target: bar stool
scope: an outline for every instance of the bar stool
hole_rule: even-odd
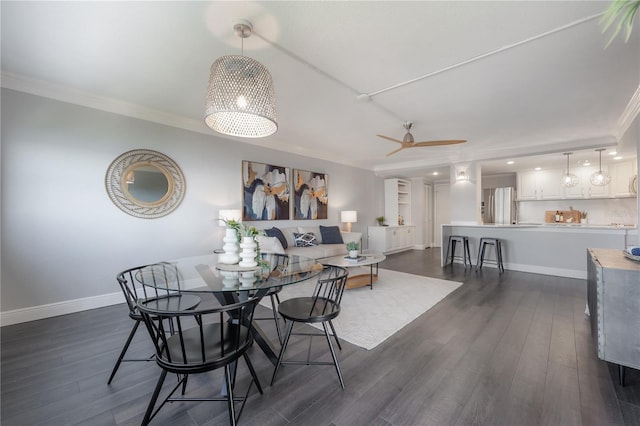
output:
[[[484,262],[496,264],[499,270],[499,273],[503,273],[504,271],[502,256],[502,244],[500,239],[494,238],[482,237],[479,244],[478,251],[478,257],[476,267],[476,271],[482,268]],[[496,259],[485,259],[485,250],[487,245],[494,246],[496,253]]]
[[[468,236],[452,235],[449,238],[448,242],[446,255],[446,259],[450,259],[446,264],[453,264],[454,259],[462,259],[466,269],[467,258],[471,267],[472,267],[471,257],[470,253]],[[463,252],[463,256],[455,256],[456,242],[462,243]],[[451,253],[449,256],[449,250],[451,247]]]

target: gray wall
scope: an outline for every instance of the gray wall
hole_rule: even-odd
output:
[[[366,232],[366,227],[375,223],[375,217],[383,203],[383,183],[372,172],[170,127],[10,90],[2,89],[2,254],[1,313],[79,299],[95,298],[118,291],[115,276],[120,270],[145,263],[207,253],[222,246],[223,228],[218,227],[216,218],[220,209],[241,208],[241,160],[248,160],[329,173],[329,219],[314,223],[340,225],[340,210],[358,210],[358,223],[353,224],[353,231]],[[104,182],[106,169],[116,157],[126,151],[140,148],[157,150],[171,157],[183,170],[187,185],[186,196],[177,210],[165,217],[151,220],[132,217],[119,210],[107,196]],[[310,221],[254,222],[261,227],[303,225]]]

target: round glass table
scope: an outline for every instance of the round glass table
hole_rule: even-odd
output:
[[[152,264],[140,269],[134,278],[143,285],[166,291],[205,293],[212,293],[222,305],[232,304],[250,297],[262,298],[272,289],[305,281],[313,278],[322,272],[323,266],[314,259],[293,255],[268,254],[262,253],[262,265],[251,268],[243,268],[236,265],[227,265],[219,263],[217,254],[188,257]],[[254,321],[251,326],[255,341],[275,366],[278,352],[258,324]]]

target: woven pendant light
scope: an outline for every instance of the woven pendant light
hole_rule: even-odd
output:
[[[256,60],[242,55],[227,55],[217,59],[211,66],[209,81],[206,97],[205,123],[213,130],[226,135],[251,138],[266,137],[276,132],[278,127],[276,119],[275,93],[272,78],[266,67]],[[252,34],[252,26],[247,20],[234,24],[234,32],[243,40]]]

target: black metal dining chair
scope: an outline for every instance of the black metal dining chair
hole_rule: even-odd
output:
[[[259,380],[247,352],[253,340],[250,328],[258,298],[250,298],[241,302],[204,309],[200,307],[194,310],[166,311],[159,310],[143,299],[138,301],[138,309],[155,345],[155,361],[162,370],[142,423],[146,426],[167,401],[227,401],[230,425],[236,425],[243,409],[254,382],[259,392],[263,393]],[[225,395],[208,398],[185,396],[188,375],[212,371],[224,367]],[[237,372],[237,360],[243,357],[251,375],[251,380],[243,397],[234,396]],[[155,407],[167,373],[177,373],[180,378],[178,382],[159,406]],[[182,397],[174,397],[175,391],[182,386]],[[236,411],[236,403],[241,403],[240,409]]]
[[[142,320],[137,307],[137,302],[140,298],[147,300],[149,305],[161,310],[170,311],[176,311],[193,309],[197,307],[201,301],[199,296],[180,293],[180,276],[175,266],[169,263],[159,263],[132,268],[119,273],[116,278],[125,298],[129,311],[129,317],[135,322],[114,366],[107,383],[111,383],[122,362],[143,361],[153,361],[154,355],[144,358],[124,358]]]
[[[286,321],[287,325],[283,342],[270,384],[273,385],[280,367],[285,364],[312,365],[334,365],[342,388],[345,388],[343,377],[331,339],[329,328],[340,350],[342,349],[332,321],[340,314],[340,304],[348,275],[347,269],[335,266],[325,266],[316,283],[312,294],[307,297],[298,297],[282,301],[278,307],[278,312]],[[285,360],[284,357],[291,335],[320,336],[325,336],[327,341],[333,362],[317,361],[310,361],[311,338],[309,342],[309,349],[306,360]],[[323,332],[311,332],[307,330],[293,333],[293,328],[296,323],[303,323],[308,324],[321,323]]]
[[[253,321],[274,321],[277,335],[281,345],[283,341],[283,334],[281,328],[281,319],[278,314],[277,308],[280,302],[279,294],[282,290],[282,286],[275,287],[271,287],[264,296],[269,298],[272,312],[270,317],[261,317],[255,316]],[[276,271],[286,269],[289,257],[284,254],[265,252],[261,252],[261,259],[270,274]]]

